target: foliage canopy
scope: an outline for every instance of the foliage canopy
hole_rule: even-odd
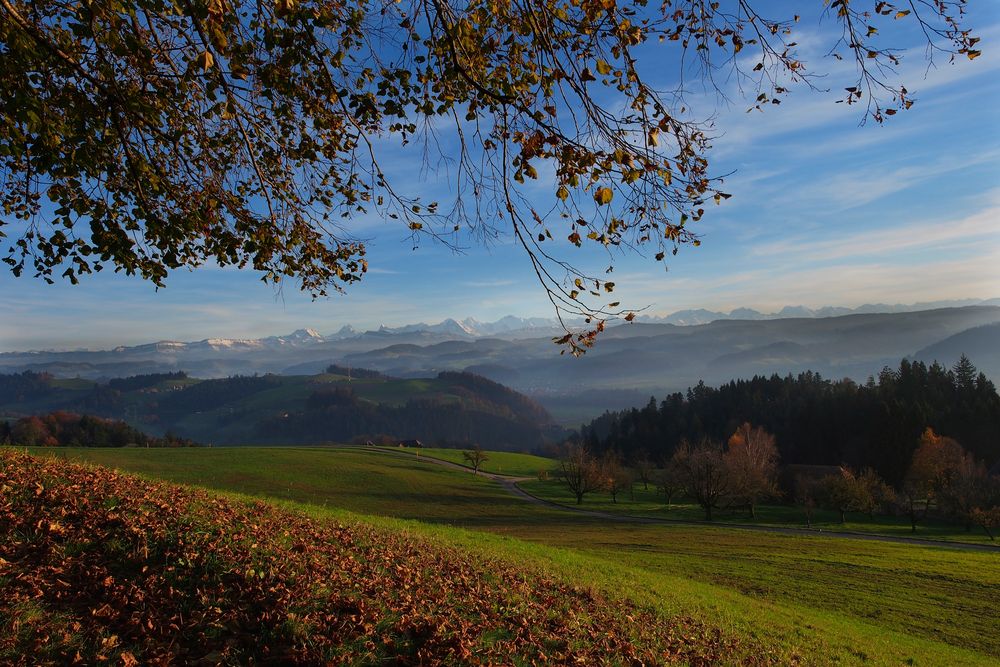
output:
[[[686,101],[692,76],[714,86],[718,76],[735,77],[755,109],[777,104],[792,87],[816,83],[796,49],[796,15],[765,17],[760,0],[669,0],[653,6],[642,0],[407,0],[400,2],[357,0],[136,0],[0,0],[0,233],[12,239],[3,259],[14,273],[72,280],[107,267],[163,285],[170,270],[210,262],[254,268],[268,283],[294,279],[315,297],[360,281],[367,268],[364,244],[351,229],[351,221],[367,214],[397,220],[410,232],[457,245],[460,234],[510,233],[523,247],[558,314],[585,315],[594,328],[559,340],[577,353],[590,344],[609,316],[633,317],[613,299],[614,282],[587,274],[550,249],[554,238],[606,248],[646,248],[659,261],[697,238],[688,227],[705,213],[706,202],[729,197],[709,171],[710,122],[699,120]],[[963,25],[965,0],[916,0],[902,4],[835,0],[814,5],[817,20],[828,16],[842,28],[830,55],[857,63],[842,101],[860,104],[876,122],[911,106],[913,97],[892,71],[901,56],[892,43],[909,26],[927,39],[929,52],[975,58],[977,40]],[[447,163],[453,201],[437,203],[395,188],[382,165],[391,147],[415,141]],[[668,88],[657,87],[661,63],[676,61],[680,74]],[[538,199],[525,184],[551,175],[549,200]]]

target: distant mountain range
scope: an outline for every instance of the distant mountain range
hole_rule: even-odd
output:
[[[764,313],[751,308],[739,308],[726,312],[697,309],[681,310],[665,316],[638,316],[637,320],[647,322],[662,322],[685,326],[705,324],[719,320],[761,320],[795,318],[822,318],[853,314],[896,313],[978,305],[1000,305],[1000,298],[992,299],[973,299],[926,302],[911,304],[865,304],[854,308],[831,306],[813,309],[802,306],[786,306],[776,312]]]
[[[1000,381],[1000,305],[988,304],[919,310],[898,306],[899,311],[821,316],[829,310],[786,309],[768,316],[744,308],[725,314],[695,311],[608,328],[582,359],[560,356],[551,338],[560,331],[549,319],[507,317],[488,324],[466,319],[358,332],[349,326],[327,336],[311,329],[259,339],[209,339],[193,342],[166,341],[103,351],[17,352],[0,354],[0,374],[32,370],[67,378],[79,377],[94,380],[182,370],[194,377],[209,378],[254,374],[310,375],[332,364],[377,370],[401,378],[432,377],[442,371],[470,371],[537,397],[563,422],[588,417],[607,408],[622,408],[668,391],[684,390],[702,380],[711,385],[757,374],[783,374],[812,370],[832,378],[849,377],[861,382],[885,366],[896,367],[903,357],[952,365],[964,353],[995,381]],[[711,322],[696,324],[698,318],[712,318]]]

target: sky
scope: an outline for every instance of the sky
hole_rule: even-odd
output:
[[[705,95],[699,108],[714,110],[717,135],[711,155],[713,174],[730,174],[721,189],[734,195],[691,228],[701,234],[701,247],[685,246],[665,267],[648,256],[625,254],[614,257],[617,299],[654,316],[689,308],[778,310],[787,304],[814,307],[1000,297],[1000,47],[1000,3],[975,3],[969,22],[982,38],[983,55],[975,61],[939,62],[929,70],[919,48],[905,56],[901,75],[918,102],[886,123],[859,125],[861,109],[834,103],[837,93],[798,90],[764,114]],[[109,271],[84,278],[79,285],[53,284],[0,271],[0,351],[93,348],[169,340],[280,335],[306,326],[328,334],[347,324],[363,329],[469,317],[488,322],[506,315],[550,317],[554,314],[522,251],[503,235],[486,244],[470,241],[459,254],[426,239],[417,244],[396,222],[365,219],[351,229],[367,240],[370,271],[361,284],[315,302],[289,284],[279,292],[248,271],[214,267],[172,273],[164,289]],[[397,188],[448,201],[449,192],[441,174],[421,173],[418,155],[395,154]],[[807,64],[831,73],[831,85],[839,85],[838,64],[823,57],[830,39],[828,23],[804,29],[800,42]],[[599,273],[608,263],[607,256],[566,247],[564,256]]]

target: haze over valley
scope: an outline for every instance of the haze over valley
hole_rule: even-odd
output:
[[[776,315],[748,318],[745,309],[720,318],[711,313],[681,313],[658,320],[637,321],[609,328],[600,344],[578,359],[558,355],[551,339],[559,332],[555,322],[541,318],[523,319],[510,316],[493,323],[453,320],[360,332],[348,326],[326,336],[310,329],[259,339],[208,339],[187,343],[168,341],[97,351],[0,353],[0,373],[32,371],[97,380],[141,374],[184,371],[193,377],[210,378],[255,374],[306,375],[322,372],[330,364],[376,370],[396,378],[434,377],[441,371],[469,371],[524,392],[549,407],[559,420],[571,425],[608,409],[642,404],[648,396],[686,389],[702,381],[712,386],[740,377],[813,371],[832,379],[848,377],[860,383],[903,358],[953,365],[964,353],[995,381],[1000,375],[1000,306],[989,304],[919,310],[899,306],[895,312],[859,312],[824,317],[833,307],[813,314],[790,308]]]

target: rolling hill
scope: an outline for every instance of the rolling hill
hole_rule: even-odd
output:
[[[0,661],[20,654],[59,663],[79,650],[84,661],[108,660],[167,661],[297,662],[490,664],[522,662],[596,664],[714,664],[994,664],[1000,653],[994,595],[1000,576],[995,554],[809,535],[765,533],[716,527],[611,523],[522,502],[486,478],[368,449],[281,448],[215,449],[177,450],[104,449],[0,451],[0,482],[7,490],[0,508],[0,549],[5,596],[0,596],[0,622],[16,622],[20,631],[0,636]],[[113,471],[111,467],[141,472],[143,479]],[[64,459],[91,461],[107,467],[80,466]],[[183,620],[169,613],[183,605]]]
[[[198,380],[179,373],[138,376],[102,383],[79,379],[69,380],[31,373],[0,376],[0,418],[64,411],[124,419],[143,430],[159,434],[170,432],[208,444],[314,444],[370,439],[388,442],[403,439],[420,439],[430,443],[464,445],[476,442],[484,446],[520,451],[539,448],[560,434],[546,410],[530,399],[493,381],[467,373],[443,372],[436,377],[400,379],[362,373],[363,377],[329,373],[307,376],[237,376],[221,379]]]

